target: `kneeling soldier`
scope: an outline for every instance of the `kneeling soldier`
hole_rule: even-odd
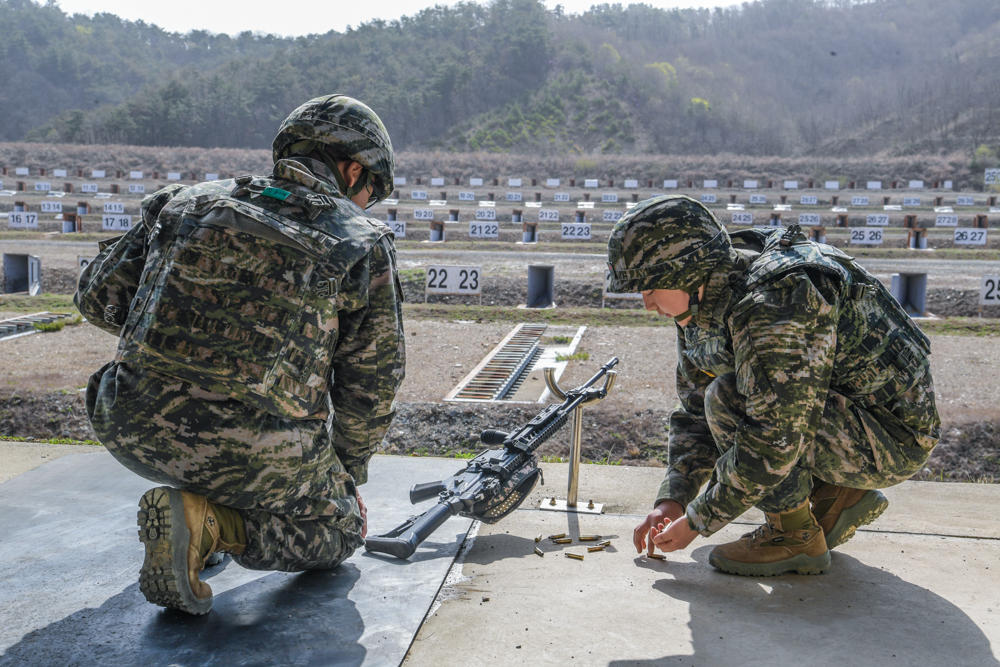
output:
[[[335,567],[364,542],[367,512],[356,487],[367,482],[367,465],[394,416],[393,400],[404,375],[404,343],[394,245],[390,229],[364,211],[391,192],[394,159],[390,140],[382,123],[370,108],[347,96],[333,95],[310,100],[285,119],[273,143],[275,164],[270,175],[166,188],[142,201],[142,221],[97,257],[82,274],[76,302],[89,321],[120,337],[116,358],[91,377],[86,396],[88,414],[96,435],[118,461],[137,474],[165,486],[150,489],[139,502],[139,536],[146,550],[139,588],[150,602],[196,614],[210,611],[213,591],[197,575],[213,552],[229,552],[240,565],[252,569],[294,571]]]
[[[765,512],[766,523],[738,540],[712,550],[709,563],[723,571],[744,575],[812,574],[826,572],[831,561],[829,550],[851,539],[858,527],[874,521],[889,503],[877,489],[900,483],[920,470],[941,435],[928,359],[929,342],[878,280],[836,248],[807,240],[798,228],[739,231],[731,237],[708,209],[686,196],[662,196],[639,204],[616,224],[609,241],[608,258],[613,292],[641,292],[646,308],[676,319],[678,348],[677,389],[681,404],[670,417],[667,473],[651,512],[633,533],[638,552],[656,547],[668,552],[687,547],[697,535],[710,536],[755,505]]]

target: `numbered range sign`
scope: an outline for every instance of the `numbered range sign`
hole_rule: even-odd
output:
[[[850,244],[880,245],[883,243],[883,230],[876,228],[852,228],[850,231]]]
[[[851,201],[851,206],[869,206],[870,198],[866,196],[852,196]]]
[[[41,204],[41,212],[46,213],[62,213],[62,202],[52,201],[42,201]]]
[[[132,216],[119,214],[104,214],[102,217],[102,231],[128,231],[132,225]]]
[[[601,199],[602,203],[618,203],[618,197],[617,193],[602,193]]]
[[[390,228],[396,238],[406,238],[406,221],[391,221],[385,222]]]
[[[565,222],[561,224],[561,240],[591,240],[591,223],[569,223]]]
[[[604,222],[618,222],[623,216],[623,212],[619,211],[609,210],[603,211],[603,218],[602,218]]]
[[[961,206],[975,206],[975,198],[971,196],[958,196],[956,199],[956,205]]]
[[[716,203],[716,194],[701,194],[700,199],[701,203]]]
[[[737,212],[733,212],[732,217],[732,224],[752,225],[754,220],[753,212],[741,211]]]
[[[485,222],[471,221],[469,224],[469,238],[498,238],[498,231],[499,225],[495,222]]]
[[[91,257],[77,256],[78,268],[78,275],[83,273],[81,272],[88,267],[94,258]]]
[[[129,184],[129,194],[144,194],[145,190],[144,184]]]
[[[493,208],[481,208],[476,210],[476,217],[475,215],[477,221],[496,221],[496,210]]]
[[[986,186],[995,185],[1000,185],[1000,168],[985,169],[984,182]]]
[[[541,222],[558,222],[560,218],[559,211],[556,209],[540,209],[538,215],[538,220]]]
[[[980,245],[985,246],[987,239],[987,230],[981,229],[964,228],[964,229],[954,229],[954,245]]]
[[[475,193],[470,191],[459,191],[459,201],[475,201]]]
[[[951,214],[938,214],[935,219],[935,227],[957,227],[958,223],[958,216]]]
[[[821,226],[821,218],[820,214],[812,213],[800,213],[798,219],[798,224],[801,226]]]
[[[569,193],[554,193],[553,201],[558,202],[570,202],[570,197]]]
[[[35,191],[44,191],[46,192],[51,191],[51,184],[47,182],[35,182],[34,187]]]
[[[425,294],[459,294],[474,295],[481,294],[481,280],[482,272],[481,267],[441,266],[432,266],[427,268],[425,288]]]
[[[818,205],[818,197],[814,195],[803,195],[800,199],[800,205]]]
[[[518,192],[508,192],[505,196],[505,200],[509,202],[522,202],[522,193]]]
[[[766,195],[758,194],[750,195],[750,204],[767,204],[767,199]]]
[[[12,212],[8,214],[8,226],[12,229],[37,229],[38,225],[38,213],[32,212]]]
[[[418,220],[429,221],[434,219],[434,213],[433,209],[414,209],[414,219]]]
[[[107,214],[123,214],[125,211],[125,207],[124,203],[120,202],[105,202],[103,206],[103,212]]]
[[[427,191],[421,191],[415,190],[411,192],[411,200],[428,200]]]
[[[868,214],[866,217],[866,226],[878,226],[885,227],[889,225],[889,216],[886,214]]]
[[[81,191],[84,193],[98,193],[98,184],[91,184],[85,183],[81,185]]]
[[[1000,276],[996,275],[984,275],[982,279],[979,305],[990,305],[995,306],[1000,305]]]
[[[921,198],[917,197],[904,197],[903,202],[903,206],[913,207],[917,207],[921,206]]]

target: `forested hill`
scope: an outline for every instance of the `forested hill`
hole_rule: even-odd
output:
[[[663,10],[644,5],[600,5],[579,16],[548,9],[538,0],[499,0],[434,8],[394,21],[375,21],[347,31],[293,39],[245,33],[234,37],[197,32],[181,35],[104,14],[91,18],[67,15],[54,4],[38,5],[26,0],[0,0],[0,65],[6,78],[0,93],[0,140],[142,145],[262,148],[268,146],[281,119],[304,99],[331,92],[345,92],[368,102],[383,118],[398,150],[500,151],[544,155],[579,153],[806,155],[914,154],[980,150],[989,158],[1000,146],[1000,5],[997,0],[832,0],[762,0],[725,10]]]

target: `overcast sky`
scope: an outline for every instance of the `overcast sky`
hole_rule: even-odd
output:
[[[416,13],[424,8],[442,4],[449,5],[456,4],[451,0],[382,0],[378,2],[360,2],[356,0],[292,0],[286,4],[267,0],[129,0],[57,0],[60,7],[68,14],[109,12],[127,20],[142,20],[170,31],[184,33],[194,29],[201,29],[216,33],[236,34],[246,30],[292,36],[326,32],[332,29],[342,32],[348,25],[355,26],[374,19],[389,20]],[[739,4],[736,0],[647,0],[645,4],[666,8],[711,7]],[[567,13],[580,13],[597,3],[592,0],[544,0],[549,9],[561,3]],[[282,12],[284,6],[294,11]]]

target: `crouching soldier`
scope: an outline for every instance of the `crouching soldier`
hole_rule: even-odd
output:
[[[755,505],[765,512],[766,523],[738,540],[714,548],[709,563],[723,571],[743,575],[815,574],[827,571],[831,561],[829,550],[842,544],[883,512],[889,502],[877,489],[900,483],[920,470],[941,435],[928,359],[929,342],[877,279],[836,248],[806,240],[796,224],[785,230],[745,230],[731,236],[708,209],[686,196],[664,196],[640,203],[614,227],[609,243],[610,291],[642,293],[646,308],[676,319],[678,356],[676,382],[680,405],[669,418],[668,470],[650,514],[633,532],[636,549],[674,551],[686,547],[699,535],[710,536]]]
[[[150,602],[197,615],[210,611],[213,591],[198,577],[211,553],[227,552],[246,569],[293,571],[334,568],[364,542],[367,512],[357,487],[367,481],[367,465],[394,416],[394,398],[404,374],[404,342],[394,245],[389,228],[366,214],[366,209],[392,192],[394,158],[390,139],[380,119],[366,106],[347,96],[333,95],[307,101],[283,122],[274,141],[272,174],[167,188],[143,200],[141,222],[102,252],[81,276],[76,302],[89,321],[120,337],[116,358],[91,377],[86,396],[87,412],[96,435],[117,460],[134,473],[162,485],[145,493],[139,502],[138,525],[146,556],[139,575],[140,590]]]

